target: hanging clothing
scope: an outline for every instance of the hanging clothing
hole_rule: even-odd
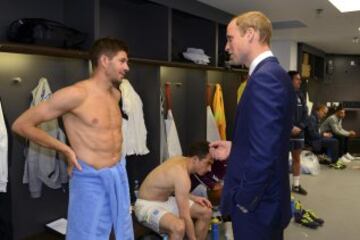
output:
[[[43,147],[35,143],[30,141],[29,146],[26,150],[25,166],[24,169],[23,183],[29,184],[30,193],[33,198],[37,198],[41,196],[42,184],[44,184],[53,189],[61,188],[62,183],[67,183],[68,179],[66,168],[65,160],[63,155],[51,149]],[[32,102],[30,108],[39,104],[39,103],[48,99],[52,93],[49,85],[47,79],[41,78],[38,85],[32,92]],[[65,143],[65,134],[59,127],[57,118],[43,123],[37,126],[51,136]]]
[[[7,185],[8,179],[8,137],[6,125],[1,103],[0,101],[0,192],[6,192]]]
[[[178,156],[182,155],[182,150],[176,127],[176,126],[173,115],[171,109],[169,109],[167,115],[167,119],[165,120],[166,132],[166,136],[168,147],[168,151],[169,157]]]
[[[165,86],[166,92],[166,96],[167,110],[168,108],[167,115],[167,119],[165,119],[166,140],[167,142],[168,152],[169,158],[175,156],[183,155],[182,154],[182,150],[177,130],[175,122],[172,111],[171,87],[168,83]]]
[[[216,86],[213,102],[213,107],[215,119],[220,133],[220,136],[222,140],[226,140],[226,122],[224,105],[222,89],[220,85],[221,84],[216,84],[215,88]]]
[[[143,111],[143,105],[142,101],[140,97],[136,92],[128,80],[123,79],[119,87],[122,97],[122,109],[126,114],[129,120],[123,119],[123,123],[122,127],[123,131],[123,152],[127,155],[144,155],[149,153],[149,150],[146,145],[147,137],[147,132],[144,120]]]
[[[203,196],[207,196],[207,189],[213,189],[216,184],[220,182],[223,178],[225,174],[227,163],[227,161],[215,161],[212,166],[211,171],[201,176],[194,174],[191,175],[191,189],[197,188],[199,184],[207,186],[204,188],[199,187],[197,193]],[[221,140],[219,130],[217,124],[210,106],[210,86],[208,85],[207,93],[208,97],[207,116],[207,136],[206,141],[211,142]]]
[[[309,93],[307,91],[306,96],[306,103],[309,117],[311,115],[313,104],[314,106],[313,101],[312,103],[309,97]]]
[[[247,81],[243,81],[239,86],[237,92],[237,103],[239,103],[241,99],[241,97],[244,91],[247,84]]]
[[[207,125],[207,132],[206,130],[207,135],[206,139],[209,143],[210,142],[221,140],[219,132],[215,118],[210,105],[211,103],[211,85],[209,84],[207,84]]]
[[[217,124],[210,106],[208,104],[207,109],[207,138],[206,136],[207,141],[211,142],[220,140],[220,134],[218,129]]]
[[[165,120],[164,115],[165,117],[164,104],[165,101],[163,93],[160,89],[160,163],[164,162],[165,160],[169,158],[168,148],[166,132],[165,124]]]
[[[6,185],[4,193],[0,191],[0,240],[12,240],[13,238],[12,210],[11,188],[10,183],[8,178],[6,178]],[[7,120],[6,116],[1,108],[1,97],[0,100],[0,118],[4,119],[5,129],[6,127],[7,141],[7,149],[0,147],[0,165],[3,159],[4,149],[7,153],[7,158],[5,163],[7,169],[6,174],[8,175],[11,165],[11,159],[12,139],[11,128]],[[3,142],[3,138],[4,134],[3,130],[0,130],[0,142],[4,143]],[[5,178],[3,180],[0,175],[0,182],[4,182]],[[0,169],[4,169],[1,166]],[[3,145],[0,143],[1,147]]]

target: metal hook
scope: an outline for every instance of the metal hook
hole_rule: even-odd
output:
[[[182,85],[182,83],[180,82],[173,83],[169,82],[166,82],[165,85],[176,85],[177,87],[181,87]]]
[[[13,77],[12,80],[12,82],[16,84],[20,84],[22,82],[22,78],[20,77]]]

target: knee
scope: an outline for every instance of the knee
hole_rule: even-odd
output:
[[[177,220],[176,222],[171,229],[172,234],[176,234],[175,235],[183,237],[185,234],[185,222],[181,219]]]
[[[212,209],[205,207],[203,207],[203,212],[202,210],[201,218],[205,220],[209,220],[209,222],[212,216]]]

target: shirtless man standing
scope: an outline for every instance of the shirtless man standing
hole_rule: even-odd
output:
[[[211,204],[206,198],[198,197],[190,194],[191,183],[190,174],[196,173],[200,175],[203,175],[210,171],[214,160],[211,157],[209,153],[209,143],[205,142],[200,142],[191,146],[189,154],[187,157],[180,156],[169,159],[149,173],[141,185],[138,198],[135,204],[135,213],[138,220],[146,226],[159,233],[167,233],[170,240],[183,240],[185,232],[188,240],[206,240],[210,220],[212,215]],[[197,219],[194,225],[192,218]]]
[[[120,99],[120,93],[116,87],[122,80],[129,70],[128,63],[128,49],[125,43],[119,40],[108,38],[96,40],[89,53],[94,71],[90,78],[59,90],[52,95],[50,99],[26,111],[14,122],[12,129],[20,135],[43,146],[57,150],[67,157],[69,164],[69,173],[71,173],[68,214],[67,240],[86,240],[109,239],[110,232],[113,227],[117,240],[128,240],[134,237],[130,210],[130,202],[127,175],[122,150],[121,114],[118,103]],[[62,116],[70,147],[50,136],[45,132],[36,127],[41,123]]]

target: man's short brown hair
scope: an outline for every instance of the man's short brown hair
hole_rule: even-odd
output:
[[[192,157],[197,156],[200,160],[206,157],[209,153],[209,142],[205,141],[200,141],[202,142],[197,142],[192,144],[190,147],[188,154],[185,156],[189,157]]]
[[[313,107],[315,111],[319,112],[319,111],[324,109],[328,107],[324,104],[317,104]]]
[[[118,39],[107,37],[96,40],[95,42],[92,46],[89,53],[91,62],[94,69],[95,68],[96,68],[98,64],[98,61],[101,55],[105,55],[110,58],[114,57],[119,51],[123,51],[127,53],[128,55],[128,47],[125,42],[122,41]]]
[[[240,15],[234,18],[237,25],[241,34],[245,33],[247,29],[252,28],[256,31],[258,31],[260,36],[260,42],[263,43],[270,45],[270,41],[272,34],[272,26],[271,22],[263,13],[256,11],[252,11]]]

